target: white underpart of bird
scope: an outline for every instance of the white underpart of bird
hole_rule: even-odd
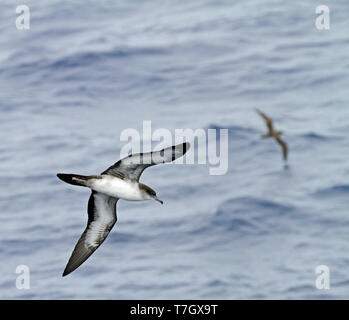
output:
[[[155,191],[148,186],[139,182],[139,179],[143,171],[148,167],[162,163],[166,163],[171,162],[183,156],[191,146],[188,142],[153,152],[133,154],[120,160],[99,175],[94,175],[86,176],[74,174],[57,174],[58,178],[70,184],[91,188],[92,192],[88,204],[88,220],[86,228],[77,243],[63,273],[64,277],[76,269],[102,244],[117,221],[116,204],[119,199],[134,201],[153,200],[163,203],[157,196]]]

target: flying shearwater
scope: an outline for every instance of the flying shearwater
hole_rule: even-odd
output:
[[[146,185],[139,182],[139,179],[142,173],[147,167],[162,163],[171,162],[184,155],[191,145],[188,143],[184,143],[157,151],[145,153],[132,154],[120,160],[99,175],[84,176],[75,174],[67,174],[57,173],[58,178],[70,184],[74,185],[87,187],[92,190],[88,203],[88,219],[87,226],[77,243],[62,275],[65,276],[72,272],[88,259],[91,254],[102,244],[117,221],[116,204],[119,199],[131,200],[136,201],[153,199],[163,204],[163,201],[158,198],[155,191]]]
[[[261,111],[257,109],[256,108],[257,113],[261,115],[264,119],[267,127],[268,128],[268,132],[266,134],[262,135],[262,138],[275,138],[275,139],[280,146],[281,146],[283,154],[283,158],[286,162],[287,161],[288,149],[286,142],[281,139],[282,131],[276,131],[274,128],[273,123],[271,118]]]

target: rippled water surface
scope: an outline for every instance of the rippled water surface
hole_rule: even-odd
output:
[[[26,1],[31,10],[31,29],[19,32],[15,26],[15,7],[20,1],[3,0],[0,5],[0,263],[0,297],[7,299],[150,299],[202,298],[239,299],[280,299],[349,298],[349,96],[348,92],[349,10],[347,1],[331,1],[331,30],[319,31],[315,27],[317,1],[152,1]],[[141,203],[118,201],[118,223],[105,242],[80,268],[65,278],[60,277],[73,248],[85,226],[88,190],[64,184],[55,177],[56,172],[91,174],[100,172],[119,159],[121,132],[127,128],[142,129],[143,120],[152,120],[152,129],[167,128],[173,132],[177,128],[229,129],[229,168],[226,175],[216,176],[208,174],[209,165],[158,166],[146,170],[141,180],[156,190],[164,206],[152,201]],[[276,127],[283,130],[290,149],[289,168],[283,168],[280,151],[274,141],[259,139],[265,128],[263,122],[253,110],[257,107],[274,117]],[[31,270],[30,290],[19,290],[15,288],[16,266],[26,264]],[[331,273],[331,290],[317,290],[315,268],[319,265],[328,265]]]

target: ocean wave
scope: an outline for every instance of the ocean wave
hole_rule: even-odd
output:
[[[2,298],[24,298],[25,294],[13,286],[14,267],[17,262],[30,265],[34,277],[51,280],[35,282],[32,292],[37,299],[78,298],[154,298],[173,299],[180,297],[263,298],[325,297],[324,293],[314,289],[314,269],[317,262],[330,265],[331,270],[342,270],[348,264],[346,227],[348,218],[346,202],[349,194],[346,142],[349,127],[346,120],[348,97],[346,93],[347,49],[349,42],[346,32],[345,2],[332,3],[336,12],[336,32],[317,33],[315,29],[304,29],[309,23],[309,13],[285,2],[271,5],[266,1],[206,3],[202,1],[154,3],[119,1],[88,6],[81,0],[66,6],[54,0],[49,5],[36,5],[30,32],[3,27],[0,73],[1,153],[0,203],[3,244],[0,249],[0,257],[3,262]],[[140,128],[143,120],[150,120],[159,128],[184,128],[229,129],[229,171],[223,176],[210,176],[206,165],[163,167],[146,171],[140,180],[154,187],[166,204],[162,207],[151,201],[135,203],[120,200],[117,208],[119,220],[101,247],[69,278],[62,279],[61,274],[75,244],[86,226],[89,190],[62,184],[55,175],[59,171],[90,173],[100,172],[119,159],[118,137],[125,128]],[[285,131],[285,139],[290,147],[290,170],[283,171],[279,146],[271,139],[266,141],[259,138],[266,130],[263,122],[251,109],[257,104],[274,118],[276,128]],[[346,297],[349,284],[344,273],[339,273],[333,286],[337,291],[326,290],[328,295]],[[5,19],[14,15],[12,2],[8,0],[0,14]],[[252,12],[251,19],[246,19],[246,12]]]
[[[342,185],[334,185],[326,188],[320,189],[314,193],[313,192],[313,196],[318,197],[324,197],[343,196],[348,196],[349,194],[349,185],[344,184]]]
[[[211,124],[206,128],[208,129],[212,129],[216,130],[223,129],[228,129],[230,133],[234,134],[245,134],[256,133],[259,131],[255,129],[250,127],[246,127],[234,125],[230,125],[228,126],[215,124]]]

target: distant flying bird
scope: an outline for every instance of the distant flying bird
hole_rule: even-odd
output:
[[[139,179],[142,173],[147,167],[166,162],[171,162],[185,154],[191,145],[188,142],[153,152],[133,154],[120,160],[99,175],[85,176],[73,174],[67,174],[57,173],[58,178],[72,185],[83,186],[90,188],[92,192],[88,202],[88,221],[87,226],[77,243],[62,276],[65,276],[72,272],[88,259],[91,254],[102,244],[117,221],[116,204],[119,199],[132,200],[148,200],[153,199],[163,204],[163,201],[158,198],[155,191],[146,185],[139,182]]]
[[[283,154],[283,158],[286,162],[287,161],[288,151],[288,147],[286,143],[286,142],[281,139],[282,131],[276,131],[274,128],[273,123],[271,118],[261,111],[257,109],[256,108],[256,112],[262,116],[265,121],[266,125],[268,129],[268,133],[262,135],[262,138],[275,138],[275,139],[280,146],[281,146]]]

